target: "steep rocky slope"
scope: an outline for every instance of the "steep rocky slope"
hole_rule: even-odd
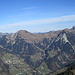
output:
[[[46,61],[49,66],[50,69],[54,69],[57,70],[57,69],[62,67],[69,63],[73,62],[74,60],[75,62],[75,34],[73,33],[74,31],[75,30],[71,31],[64,30],[61,32],[60,33],[58,36],[58,37],[55,38],[53,42],[50,46],[48,46],[50,47],[45,50],[46,54],[46,59],[47,57]]]

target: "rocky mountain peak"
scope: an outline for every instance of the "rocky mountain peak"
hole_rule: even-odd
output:
[[[74,26],[70,29],[75,30],[75,26]]]
[[[20,30],[16,33],[22,34],[26,34],[31,33],[25,30]]]
[[[17,36],[24,38],[26,38],[32,35],[33,34],[25,30],[21,30],[17,32],[16,31]]]
[[[63,43],[64,43],[68,42],[67,33],[69,33],[65,30],[61,31],[58,35],[58,37],[57,37],[55,42],[59,41],[59,40]]]

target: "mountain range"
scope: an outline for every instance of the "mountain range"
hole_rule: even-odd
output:
[[[74,26],[70,29],[66,28],[66,29],[56,31],[52,31],[44,33],[31,33],[25,30],[21,30],[16,32],[17,33],[10,33],[12,34],[6,33],[2,34],[1,32],[0,35],[0,75],[52,75],[52,73],[56,72],[56,71],[61,69],[70,64],[75,62],[75,26]]]

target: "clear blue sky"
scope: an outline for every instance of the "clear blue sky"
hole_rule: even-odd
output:
[[[75,0],[0,0],[0,32],[9,32],[9,33],[18,31],[19,30],[27,30],[31,32],[47,32],[53,30],[57,30],[65,28],[70,28],[75,25]]]

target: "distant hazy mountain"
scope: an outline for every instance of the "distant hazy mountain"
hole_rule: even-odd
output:
[[[10,34],[8,33],[1,33],[0,31],[0,38],[2,38],[4,36]]]
[[[31,33],[25,30],[21,30],[15,33],[14,33],[7,35],[7,34],[2,36],[2,38],[0,38],[0,53],[1,57],[0,58],[3,63],[4,63],[3,66],[0,62],[0,74],[3,75],[49,75],[53,72],[54,72],[75,61],[75,27],[71,28],[73,29],[67,29],[56,31],[52,31],[45,33]],[[5,69],[8,67],[8,70]],[[3,68],[4,66],[4,70]]]

